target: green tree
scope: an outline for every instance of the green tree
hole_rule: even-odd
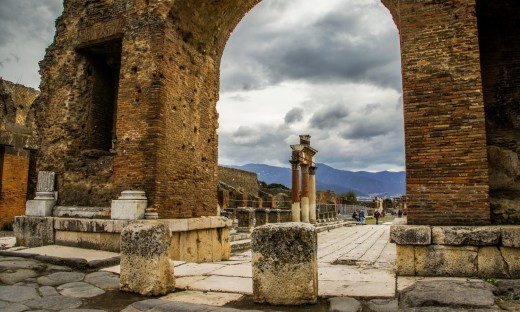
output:
[[[357,199],[356,194],[352,191],[350,191],[346,193],[345,192],[344,196],[343,196],[348,204],[355,204],[357,203]]]
[[[391,199],[385,198],[387,199],[384,199],[383,203],[383,207],[386,208],[391,208],[393,207],[393,203]]]

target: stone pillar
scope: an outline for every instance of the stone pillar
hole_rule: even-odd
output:
[[[255,226],[260,226],[269,223],[269,217],[270,209],[266,208],[258,208],[254,210],[255,212]]]
[[[281,222],[280,209],[270,209],[270,212],[268,216],[268,223],[279,223]]]
[[[290,162],[292,166],[292,201],[291,199],[292,207],[292,221],[297,222],[301,221],[300,216],[300,194],[299,190],[300,182],[300,178],[299,161],[295,160],[291,161]]]
[[[317,223],[316,212],[316,177],[315,175],[317,168],[316,166],[310,166],[309,169],[309,219],[310,223],[315,224]]]
[[[133,223],[124,228],[121,233],[120,287],[122,291],[132,292],[147,296],[165,295],[175,289],[175,282],[173,265],[170,262],[169,253],[169,249],[171,241],[171,234],[169,229],[165,224],[151,223]]]
[[[55,192],[55,172],[49,171],[39,171],[38,176],[36,194],[35,199],[27,201],[25,214],[28,216],[36,216],[45,217],[52,216],[52,210],[56,203]]]
[[[147,199],[144,191],[129,190],[121,192],[121,197],[116,200],[112,200],[111,207],[111,219],[119,219],[128,220],[143,219],[147,205]]]
[[[317,303],[318,293],[317,244],[317,232],[315,227],[309,224],[291,222],[283,224],[270,224],[255,228],[253,232],[251,241],[252,255],[253,298],[255,302],[277,305],[292,305],[313,304]]]
[[[301,221],[307,223],[309,223],[309,172],[309,165],[301,165],[302,175],[302,184],[301,205]]]

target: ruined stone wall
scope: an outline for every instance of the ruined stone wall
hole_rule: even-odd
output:
[[[31,88],[16,84],[0,79],[0,105],[2,109],[0,111],[0,227],[6,223],[12,223],[15,216],[23,215],[25,212],[25,203],[27,199],[28,179],[28,173],[30,161],[31,150],[37,148],[37,141],[34,135],[34,113],[32,105],[39,92]]]
[[[488,172],[484,108],[481,77],[475,0],[430,1],[418,0],[406,0],[399,3],[399,22],[402,56],[407,187],[409,224],[452,225],[481,225],[490,223],[490,216],[488,192]]]
[[[259,196],[259,187],[257,175],[256,173],[246,171],[238,169],[219,166],[218,169],[218,179],[223,182],[234,187],[236,189],[241,190],[246,193],[255,196]]]
[[[520,11],[520,1],[485,1],[479,0],[477,4],[477,11],[481,56],[482,76],[484,88],[484,93],[489,162],[492,222],[496,224],[520,224],[520,163],[518,155],[520,147],[520,139],[518,135],[520,128],[519,118],[520,114],[520,42],[518,34],[520,27],[520,21],[517,15]]]

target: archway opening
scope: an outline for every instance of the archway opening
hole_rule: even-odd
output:
[[[310,1],[297,1],[287,2],[264,0],[248,13],[233,32],[225,48],[221,64],[220,100],[217,105],[219,113],[219,164],[241,166],[253,163],[289,169],[290,144],[297,144],[299,134],[311,134],[314,147],[318,150],[317,161],[329,165],[333,169],[352,171],[404,171],[404,137],[399,34],[390,14],[380,1],[334,1],[317,7]],[[284,184],[290,187],[290,172]],[[403,173],[401,184],[403,195],[405,186]],[[375,194],[364,194],[368,197]]]

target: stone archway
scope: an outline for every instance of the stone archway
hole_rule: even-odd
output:
[[[57,171],[61,205],[105,206],[124,189],[139,189],[146,191],[150,205],[158,205],[160,218],[185,218],[216,215],[218,116],[215,107],[218,97],[219,67],[221,56],[229,35],[242,18],[260,0],[240,1],[185,1],[131,0],[115,2],[107,0],[94,2],[67,1],[63,16],[58,20],[56,38],[41,65],[42,76],[41,95],[37,102],[37,121],[42,142],[38,157],[37,170]],[[484,225],[490,223],[488,168],[484,104],[475,0],[433,1],[401,0],[382,0],[390,11],[400,32],[403,77],[408,205],[410,224]],[[113,127],[101,127],[107,120],[96,115],[95,97],[106,97],[111,91],[116,91]],[[96,73],[109,71],[98,63],[119,67],[119,74],[113,90],[96,87]],[[112,146],[90,144],[100,135],[113,137]]]

